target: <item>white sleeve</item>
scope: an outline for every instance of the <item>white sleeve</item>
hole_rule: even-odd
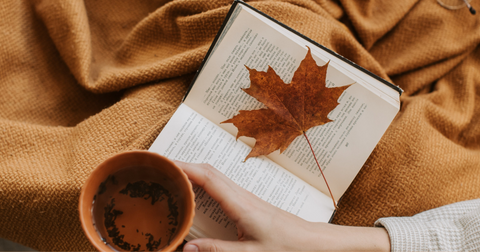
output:
[[[375,222],[375,226],[385,227],[390,237],[391,247],[391,252],[400,251],[480,251],[480,199],[473,200],[455,203],[420,213],[411,217],[391,217],[381,218]]]

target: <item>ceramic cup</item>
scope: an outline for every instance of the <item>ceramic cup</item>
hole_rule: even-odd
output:
[[[129,151],[114,155],[103,162],[92,172],[82,188],[79,203],[79,211],[82,227],[90,242],[100,251],[129,251],[133,250],[166,251],[173,251],[181,244],[188,233],[193,221],[195,204],[194,195],[191,184],[183,171],[168,159],[155,153],[147,151]]]

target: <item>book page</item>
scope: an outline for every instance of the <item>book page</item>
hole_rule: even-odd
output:
[[[210,164],[242,187],[275,206],[294,214],[308,221],[323,222],[328,222],[334,210],[331,199],[267,158],[253,158],[243,162],[245,157],[251,148],[240,141],[236,141],[234,137],[187,106],[182,104],[178,109],[152,145],[149,150],[174,160],[196,163],[206,163]],[[202,236],[233,240],[237,240],[236,228],[233,222],[223,213],[218,204],[205,193],[202,189],[197,187],[194,191],[196,205],[194,223],[194,236]]]
[[[395,107],[399,108],[400,99],[398,91],[384,84],[382,84],[376,79],[370,75],[349,64],[345,63],[342,59],[333,56],[328,52],[299,36],[286,29],[277,23],[247,7],[242,6],[239,8],[250,13],[254,18],[266,23],[280,33],[292,40],[300,46],[309,46],[312,50],[312,54],[318,57],[320,61],[326,62],[328,61],[331,66],[347,76],[348,76],[374,93]],[[337,55],[342,58],[344,56]]]
[[[257,16],[247,11],[238,11],[233,22],[228,25],[228,31],[217,44],[198,76],[195,83],[186,99],[185,103],[234,136],[238,133],[234,124],[219,124],[234,116],[240,110],[251,110],[265,107],[261,103],[241,90],[250,86],[249,74],[245,66],[266,72],[269,64],[285,83],[289,83],[300,63],[307,53],[307,47],[299,45],[298,41],[290,40],[283,34],[260,20]],[[334,122],[312,128],[307,132],[334,194],[334,198],[338,200],[348,187],[397,113],[399,108],[383,98],[385,97],[362,84],[365,80],[355,79],[356,75],[351,74],[347,76],[329,63],[326,81],[328,87],[342,86],[352,84],[338,100],[340,104],[328,115]],[[269,155],[270,158],[316,188],[328,195],[328,191],[306,142],[303,137],[298,137],[283,154],[275,153]],[[315,55],[320,49],[312,47],[312,54],[318,65],[326,64],[324,56]],[[252,147],[255,143],[254,139],[241,137],[240,140]],[[236,7],[246,9],[240,5]]]
[[[326,124],[309,129],[306,134],[314,149],[317,158],[336,200],[340,198],[351,183],[373,150],[394,117],[397,111],[393,106],[381,105],[381,98],[358,85],[353,85],[346,90],[339,99],[340,104],[327,116],[333,121]],[[285,167],[296,167],[292,172],[324,193],[329,193],[306,140],[303,136],[296,138],[286,150],[281,154],[277,151],[269,155],[269,158]],[[378,118],[380,114],[383,118]]]

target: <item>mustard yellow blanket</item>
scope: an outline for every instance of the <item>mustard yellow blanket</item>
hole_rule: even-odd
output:
[[[148,148],[164,126],[178,105],[229,9],[232,0],[186,0],[164,1],[113,0],[107,1],[15,0],[2,2],[0,11],[0,236],[39,250],[93,250],[81,230],[77,209],[80,188],[94,167],[107,157],[124,150]],[[410,215],[449,203],[480,197],[480,15],[471,15],[466,7],[455,10],[444,8],[435,0],[375,1],[284,0],[280,1],[250,1],[253,6],[404,89],[401,111],[376,148],[341,201],[333,223],[349,225],[372,225],[378,217]],[[472,0],[473,7],[480,10],[480,2]]]

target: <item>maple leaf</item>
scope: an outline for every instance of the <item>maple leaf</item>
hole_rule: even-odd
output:
[[[270,65],[265,73],[246,67],[250,74],[251,86],[242,90],[263,104],[268,108],[248,111],[240,109],[239,114],[221,123],[232,123],[238,128],[237,139],[242,136],[252,137],[256,139],[255,145],[245,159],[262,155],[266,155],[278,149],[282,153],[296,137],[302,135],[310,128],[330,122],[328,115],[339,103],[337,101],[340,96],[350,85],[330,88],[326,87],[326,76],[328,63],[322,66],[317,65],[311,54],[310,48],[296,71],[290,84],[285,84]]]

